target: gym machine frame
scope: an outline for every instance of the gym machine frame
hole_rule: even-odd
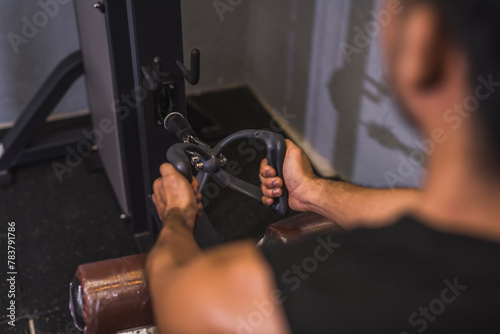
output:
[[[154,239],[161,225],[150,197],[153,182],[159,175],[158,167],[165,161],[165,151],[177,141],[164,130],[163,120],[168,113],[176,112],[187,118],[187,109],[184,80],[196,85],[199,78],[200,55],[198,50],[193,50],[191,57],[191,70],[184,65],[180,0],[110,0],[94,3],[87,0],[75,0],[75,4],[83,56],[86,72],[89,100],[94,126],[104,119],[111,119],[116,126],[116,137],[108,136],[98,152],[124,214],[122,216],[132,223],[133,229],[140,248],[145,251]],[[218,238],[208,219],[204,215],[197,225],[195,236],[201,247],[219,242]],[[103,73],[111,80],[106,84],[102,79]],[[206,116],[207,122],[214,122]]]

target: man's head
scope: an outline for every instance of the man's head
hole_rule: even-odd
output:
[[[487,164],[500,162],[500,86],[495,86],[500,79],[500,2],[489,0],[388,0],[387,5],[395,1],[400,2],[404,9],[401,14],[395,15],[385,30],[382,38],[390,76],[400,102],[413,120],[419,125],[426,135],[430,136],[436,128],[445,128],[460,131],[469,127],[474,137],[468,140],[479,138],[482,147],[487,147]]]

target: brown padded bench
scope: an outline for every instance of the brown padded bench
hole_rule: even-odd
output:
[[[265,234],[259,244],[260,245],[270,245],[279,244],[286,245],[299,243],[311,238],[330,233],[336,234],[344,232],[344,229],[337,224],[318,214],[314,213],[302,213],[267,226]]]
[[[151,325],[154,321],[144,269],[144,265],[147,254],[140,254],[127,257],[79,265],[70,289],[70,307],[72,315],[79,329],[84,330],[86,334],[106,334]],[[296,243],[328,233],[340,233],[344,231],[339,225],[319,215],[312,213],[302,213],[267,226],[265,235],[259,244],[280,244],[284,245]]]

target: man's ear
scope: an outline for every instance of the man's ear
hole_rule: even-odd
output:
[[[411,7],[402,26],[400,40],[405,42],[399,54],[398,69],[401,80],[414,89],[423,91],[433,89],[442,82],[445,68],[447,53],[447,45],[445,36],[440,26],[439,17],[436,9],[430,4],[416,4]]]
[[[426,54],[422,54],[422,73],[420,78],[416,82],[417,87],[421,90],[431,90],[440,84],[444,82],[447,52],[446,42],[443,36],[439,36],[437,34],[429,41],[429,45]]]
[[[441,25],[437,12],[437,9],[433,13],[433,18],[432,29],[426,31],[431,34],[425,38],[425,44],[421,46],[423,50],[421,59],[422,69],[421,76],[417,81],[417,87],[422,90],[431,90],[445,81],[447,61],[447,59],[452,52],[452,44]]]

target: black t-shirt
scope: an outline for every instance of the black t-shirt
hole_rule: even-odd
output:
[[[299,245],[263,247],[263,252],[273,269],[284,309],[293,333],[357,333],[411,334],[416,333],[500,333],[500,245],[464,236],[441,233],[431,229],[412,218],[405,218],[390,227],[374,230],[358,230],[339,236],[326,235]]]

